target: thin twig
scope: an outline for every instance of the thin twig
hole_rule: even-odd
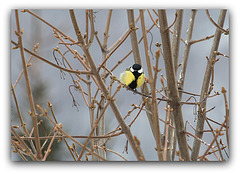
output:
[[[70,52],[74,55],[75,55],[75,56],[84,67],[86,71],[92,72],[90,71],[90,67],[85,63],[87,62],[84,62],[82,57],[80,55],[76,50],[72,50],[67,44],[66,46]],[[98,82],[97,84],[96,78],[91,74],[93,73],[89,73],[91,76],[96,85],[99,87]],[[65,43],[64,39],[62,37],[61,38],[59,34],[55,32],[55,33],[57,37],[58,38],[64,43]]]
[[[28,161],[26,157],[24,156],[25,154],[21,149],[23,148],[20,146],[18,141],[11,140],[12,147],[16,150],[12,151],[15,153],[18,153],[21,158],[22,159],[24,160],[22,161]]]
[[[103,109],[101,113],[101,114],[98,119],[96,119],[94,124],[92,128],[86,141],[85,142],[84,146],[81,151],[78,157],[77,161],[79,161],[81,158],[88,143],[92,135],[98,126],[98,124],[101,119],[104,115],[105,112],[109,105],[111,100],[113,100],[113,99],[119,90],[117,89],[113,95],[108,101],[108,102]]]
[[[98,72],[101,68],[106,62],[115,51],[119,48],[121,44],[125,41],[132,31],[132,29],[130,30],[129,31],[126,35],[116,47],[109,53],[104,61],[99,65],[98,70]]]
[[[22,71],[15,82],[13,86],[13,90],[14,89],[20,80],[24,72],[24,70],[22,70]],[[31,65],[31,63],[30,63],[33,57],[34,56],[30,56],[30,57],[27,63],[27,67],[30,67]],[[18,47],[17,46],[17,48],[18,48]]]
[[[94,139],[100,139],[109,138],[116,137],[124,133],[122,131],[117,133],[113,133],[119,130],[115,130],[113,131],[112,131],[101,136],[92,136],[89,138]],[[73,135],[70,137],[77,139],[85,139],[89,137],[89,135],[80,135],[82,136],[77,135]],[[30,136],[28,137],[20,137],[21,139],[26,140],[34,140],[35,137],[30,137]],[[50,139],[54,136],[45,136],[43,137],[39,137],[40,140]],[[60,135],[62,136],[56,136],[56,139],[61,139],[70,138],[64,135]],[[15,136],[10,137],[13,139],[17,139],[17,137]],[[165,121],[161,120],[159,121],[163,121],[163,122]],[[174,128],[173,126],[172,128]]]
[[[138,117],[143,109],[143,107],[146,105],[143,103],[140,109],[139,110],[139,111],[136,116],[129,125],[130,128],[132,125]],[[133,107],[133,109],[134,109],[134,108]]]
[[[111,52],[118,44],[119,46],[120,41],[121,43],[123,39],[124,39],[131,29],[129,27],[124,33],[113,45],[108,48],[108,52]],[[140,19],[140,15],[136,18],[135,23],[138,23],[136,22]]]
[[[18,15],[18,10],[15,10],[16,21],[17,29],[17,33],[19,45],[21,55],[22,63],[24,71],[24,75],[25,77],[27,90],[29,102],[31,109],[31,114],[30,114],[32,118],[34,130],[35,141],[37,153],[37,158],[40,160],[42,157],[40,146],[39,135],[37,123],[37,114],[35,109],[35,105],[34,102],[31,88],[30,83],[29,77],[28,73],[25,59],[23,43],[22,38],[22,34],[23,34],[20,28],[19,16]]]
[[[83,74],[92,74],[91,71],[85,71],[73,70],[62,67],[55,64],[40,56],[36,54],[25,48],[23,48],[25,52],[29,53],[30,54],[36,58],[37,58],[52,66],[53,66],[59,69],[70,73]],[[19,45],[15,42],[13,41],[12,41],[10,42],[12,43],[17,46]]]
[[[217,51],[213,52],[217,54],[215,55],[220,55],[225,57],[228,58],[229,58],[229,56],[221,53]]]
[[[66,136],[63,138],[68,138],[70,139],[78,145],[83,148],[84,146],[84,145],[80,143],[67,133],[66,132],[62,130],[62,126],[60,122],[60,124],[55,123],[50,117],[47,113],[44,113],[44,116],[48,118],[47,119],[55,126],[55,128],[63,134]],[[97,153],[93,152],[88,148],[85,149],[90,153],[90,154],[95,156],[105,161],[107,160],[103,158],[98,155]]]
[[[44,156],[42,160],[42,161],[46,161],[47,157],[50,153],[51,151],[51,147],[56,137],[57,133],[56,131],[55,131],[53,136],[49,144]]]
[[[21,114],[17,99],[15,92],[15,91],[12,84],[11,85],[11,89],[13,96],[16,106],[19,118],[21,124],[20,125],[23,129],[27,136],[28,135],[29,137],[29,133],[26,127],[26,124],[23,120],[22,114]]]
[[[190,44],[193,44],[207,40],[208,40],[214,37],[214,35],[210,35],[212,36],[207,36],[201,39],[196,40],[192,40],[188,43]]]
[[[186,134],[187,134],[193,137],[197,140],[204,144],[205,145],[209,147],[210,147],[210,144],[209,144],[205,142],[201,139],[197,137],[191,133],[187,131],[186,130]],[[212,145],[211,148],[213,147]]]
[[[224,96],[225,108],[225,110],[226,114],[225,112],[226,122],[226,136],[228,148],[229,146],[230,148],[229,143],[229,110],[227,98],[226,93],[227,92],[225,88],[223,86],[222,88],[222,92]]]
[[[147,10],[150,17],[152,21],[157,27],[157,28],[161,28],[160,27],[157,23],[158,19],[154,20],[150,12],[150,10]]]
[[[39,161],[38,157],[37,159],[36,156],[32,153],[31,149],[29,149],[28,145],[24,142],[14,129],[12,125],[11,130],[13,134],[19,142],[23,147],[28,156],[34,161]]]
[[[204,118],[210,129],[213,136],[214,137],[215,137],[215,133],[207,118],[206,119],[206,115],[204,114],[203,113]],[[225,160],[224,159],[220,148],[218,140],[216,140],[217,148],[218,146],[219,153],[221,157],[221,161]],[[205,114],[206,113],[210,111],[216,107],[214,107],[209,110],[205,111]]]
[[[226,123],[227,119],[227,117],[225,117],[225,119],[220,128],[219,129],[218,133],[217,133],[209,146],[200,159],[200,161],[202,161],[204,157],[205,157],[212,146],[217,139],[220,134],[221,134],[222,128],[223,128],[225,123]]]
[[[175,14],[175,18],[173,22],[167,29],[168,31],[176,22],[178,16],[176,11]]]
[[[115,151],[112,150],[107,148],[104,146],[105,147],[98,146],[94,148],[99,148],[105,151],[108,151],[117,155],[123,159],[123,160],[128,161],[127,159],[120,154]]]
[[[218,24],[212,19],[208,10],[207,8],[206,10],[205,10],[207,15],[209,19],[213,24],[215,26],[220,30],[222,31],[220,32],[222,32],[226,35],[230,34],[229,33],[229,30],[226,30],[222,28],[224,27]]]

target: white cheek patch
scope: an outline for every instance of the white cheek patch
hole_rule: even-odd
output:
[[[133,72],[134,72],[134,70],[131,66],[130,68],[130,71]]]
[[[143,73],[143,69],[142,67],[139,71],[138,69],[138,73],[141,73],[139,74]]]

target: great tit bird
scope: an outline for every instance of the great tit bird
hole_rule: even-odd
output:
[[[136,88],[138,88],[142,86],[145,81],[145,75],[143,71],[143,69],[140,64],[135,64],[125,70],[124,72],[120,74],[120,82],[124,84],[130,88],[134,90],[136,90]]]

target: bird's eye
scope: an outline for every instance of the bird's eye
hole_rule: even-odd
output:
[[[139,71],[138,69],[138,73],[141,73],[139,74],[143,73],[143,69],[142,67]]]

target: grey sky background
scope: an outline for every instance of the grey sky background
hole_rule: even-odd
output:
[[[72,83],[71,77],[66,73],[65,80],[61,79],[61,75],[59,70],[33,58],[32,65],[28,70],[34,79],[30,79],[33,86],[38,86],[39,82],[45,85],[47,89],[42,96],[41,104],[46,108],[48,99],[53,104],[56,116],[59,122],[63,124],[63,129],[67,131],[70,135],[88,135],[89,131],[90,123],[88,116],[88,109],[85,105],[80,93],[72,90],[74,96],[79,105],[79,112],[73,105],[71,96],[68,90],[68,86]],[[52,52],[59,42],[53,35],[52,29],[27,13],[20,13],[20,23],[21,27],[24,31],[23,39],[24,43],[24,47],[31,50],[36,43],[39,43],[38,54],[51,61],[55,62]],[[200,93],[204,74],[207,61],[205,57],[209,56],[213,39],[193,44],[191,48],[184,87],[184,90],[193,93]],[[131,128],[133,135],[136,135],[141,142],[141,146],[146,160],[153,161],[158,159],[154,149],[155,145],[154,139],[151,132],[145,112],[142,112]],[[73,29],[68,10],[32,10],[37,14],[50,23],[55,26],[74,39],[76,39],[75,33]],[[113,12],[110,26],[108,46],[110,46],[128,29],[128,23],[126,10],[113,10]],[[204,10],[197,10],[192,40],[196,40],[215,34],[215,27],[209,20]],[[219,56],[220,60],[215,64],[214,91],[220,91],[223,85],[229,93],[229,60],[224,57]],[[132,108],[130,104],[140,104],[141,97],[133,94],[125,89],[121,89],[117,96],[116,102],[123,116]],[[218,122],[223,122],[225,111],[223,96],[221,95],[207,100],[207,110],[215,106],[217,107],[207,115]],[[107,147],[116,151],[131,161],[136,159],[129,145],[129,154],[123,153],[126,141],[125,134],[111,140]],[[24,81],[22,78],[16,89],[16,91],[22,112],[27,123],[32,123],[27,113],[29,109],[27,101],[27,97],[24,87]],[[132,49],[129,37],[110,58],[106,66],[110,69]],[[11,82],[14,83],[22,69],[21,60],[19,54],[19,50],[11,50]],[[95,9],[95,28],[101,41],[103,41],[103,33],[105,29],[107,10]],[[151,50],[154,54],[157,49],[154,45],[157,42],[161,42],[160,31],[155,27],[148,36],[148,43],[152,42]],[[106,113],[106,133],[116,128],[118,124],[111,110],[109,108]],[[196,124],[193,106],[183,106],[183,112],[184,120],[188,120],[195,127]],[[97,65],[101,63],[102,54],[95,38],[90,50]],[[132,54],[112,73],[118,77],[121,72],[134,63]],[[222,35],[219,47],[219,51],[224,54],[229,55],[229,36]],[[84,10],[75,10],[76,15],[80,29],[85,32],[85,21]],[[184,10],[184,16],[182,34],[182,38],[186,40],[186,36],[190,13],[190,10]],[[12,41],[17,41],[14,31],[16,28],[14,10],[11,13],[11,29],[10,33]],[[62,152],[56,154],[56,159],[68,160],[72,159],[64,144]],[[148,77],[143,42],[140,45],[140,51],[146,76]],[[175,8],[167,10],[168,22],[170,25],[174,20]],[[71,54],[66,54],[74,68],[81,70],[80,64],[73,60]],[[220,9],[210,10],[211,17],[217,22]],[[164,103],[160,103],[159,108],[159,117],[165,119]],[[145,16],[146,27],[149,28],[153,24],[146,11]],[[159,66],[162,70],[158,77],[162,74],[165,76],[165,70],[163,60],[161,56]],[[107,153],[108,159],[117,161],[122,159],[111,153]],[[184,49],[184,44],[181,43],[179,59],[179,63],[181,61]],[[212,139],[212,135],[209,133],[202,139],[208,143]],[[224,24],[224,28],[229,28],[229,15],[228,12]],[[130,119],[126,119],[129,124],[138,111],[134,111]],[[193,138],[189,136],[188,142],[192,147]],[[138,40],[141,36],[141,28],[137,30]],[[190,133],[195,133],[188,124],[187,129]],[[158,89],[161,89],[160,77],[157,84]],[[163,132],[164,124],[160,122],[161,133]],[[202,145],[200,155],[207,147]],[[18,160],[17,156],[12,153],[12,159]],[[15,111],[15,105],[12,103],[11,111]],[[139,10],[135,10],[135,18],[139,14]],[[155,60],[151,55],[151,62],[155,65]],[[190,96],[184,95],[182,100],[185,100]],[[139,20],[136,27],[142,27]],[[113,91],[117,88],[116,82],[113,87]],[[16,124],[16,119],[13,119],[12,124]],[[80,49],[73,46],[77,50],[82,53]],[[59,46],[61,49],[66,50],[63,46]],[[219,127],[213,124],[213,128]],[[30,56],[26,54],[27,60]],[[109,77],[106,83],[109,84]],[[155,19],[157,17],[152,13]],[[84,139],[79,142],[84,142]]]

